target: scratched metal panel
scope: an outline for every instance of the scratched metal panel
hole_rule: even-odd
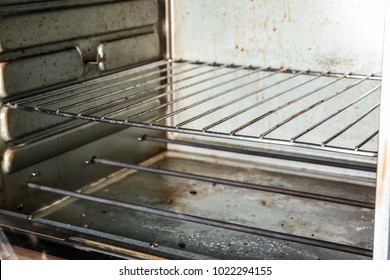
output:
[[[52,157],[82,145],[94,141],[124,128],[120,126],[115,126],[108,124],[103,124],[95,122],[88,122],[87,124],[79,126],[73,122],[59,128],[54,135],[44,135],[40,138],[7,148],[4,152],[2,165],[4,173],[11,173],[33,164]],[[160,103],[156,101],[149,106],[158,106]],[[140,109],[147,109],[150,107],[144,106]]]
[[[123,67],[140,62],[158,58],[160,51],[160,47],[158,34],[150,34],[117,40],[103,43],[99,44],[98,49],[98,53],[104,60],[98,65],[102,71],[111,70]]]
[[[2,35],[0,39],[0,51],[18,49],[68,40],[78,38],[88,37],[111,32],[149,25],[155,24],[158,19],[158,15],[157,2],[152,0],[144,1],[129,1],[67,9],[47,11],[41,11],[34,13],[16,15],[0,18],[0,32]]]
[[[69,121],[66,119],[42,114],[38,114],[30,112],[19,110],[13,110],[3,107],[0,111],[0,136],[3,141],[9,141],[14,140],[18,138],[26,136],[32,133],[37,132],[46,128],[49,128],[64,122]]]
[[[177,58],[185,58],[196,60],[278,67],[283,66],[298,69],[325,70],[336,72],[343,72],[368,73],[381,71],[384,12],[384,0],[363,0],[359,1],[349,0],[334,1],[308,0],[255,1],[245,0],[219,0],[211,1],[203,0],[197,1],[175,0],[173,12],[174,38],[173,56]]]
[[[4,187],[1,192],[0,207],[6,209],[13,211],[27,213],[31,213],[35,210],[51,203],[59,198],[58,196],[46,193],[42,193],[38,194],[30,191],[24,187],[25,183],[29,181],[51,184],[61,188],[76,190],[98,180],[107,176],[118,169],[105,166],[87,165],[85,161],[91,159],[92,156],[109,157],[117,160],[136,163],[141,162],[158,153],[163,149],[163,145],[154,143],[146,143],[136,149],[130,148],[139,144],[138,138],[146,132],[136,128],[129,128],[103,137],[96,141],[87,142],[80,146],[42,161],[11,174],[3,174],[3,181]],[[163,137],[163,132],[153,131],[153,135]],[[26,157],[36,155],[25,153]],[[54,142],[52,146],[59,145]],[[96,128],[94,132],[100,132]],[[31,176],[33,172],[37,176]],[[48,150],[53,147],[47,146]]]
[[[22,12],[28,12],[37,10],[58,8],[63,7],[72,7],[89,4],[90,5],[96,3],[101,3],[118,2],[118,0],[48,0],[44,1],[38,0],[0,0],[0,15],[5,15],[14,14]]]
[[[53,85],[78,79],[82,75],[83,65],[81,54],[79,52],[75,47],[71,49],[28,57],[0,63],[0,96],[3,97],[13,95],[19,93],[42,88]]]

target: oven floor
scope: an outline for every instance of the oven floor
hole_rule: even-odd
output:
[[[291,234],[371,249],[373,238],[373,220],[374,210],[246,189],[150,173],[125,171],[119,178],[111,178],[92,188],[95,195],[188,214]],[[73,199],[69,199],[41,213],[44,218],[137,240],[164,247],[171,248],[199,256],[223,259],[365,259],[362,256],[243,233],[171,219],[105,205]],[[165,153],[151,164],[151,166],[167,169],[194,173],[236,180],[300,190],[372,202],[374,198],[374,189],[355,185],[270,172],[261,170],[213,163],[210,159],[204,161],[187,158],[185,154]]]

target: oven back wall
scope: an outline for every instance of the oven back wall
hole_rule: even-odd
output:
[[[174,27],[173,56],[177,58],[185,58],[195,60],[225,63],[232,63],[257,66],[288,67],[295,69],[319,71],[324,70],[341,73],[350,72],[363,74],[368,73],[380,73],[382,65],[382,49],[384,25],[384,0],[364,0],[360,1],[346,0],[337,1],[305,0],[258,1],[248,0],[219,0],[213,1],[201,0],[197,1],[179,0],[173,0],[173,23]]]
[[[381,75],[385,1],[362,1],[344,0],[340,1],[300,0],[265,1],[232,1],[222,0],[210,1],[204,0],[196,1],[174,0],[172,7],[172,23],[173,27],[172,46],[173,57],[226,64],[248,65],[299,70],[326,72],[363,74],[363,77],[372,74]],[[289,140],[293,136],[336,112],[343,104],[347,104],[366,93],[370,88],[356,86],[325,102],[319,101],[342,91],[355,81],[341,82],[314,93],[308,97],[285,107],[280,111],[278,107],[297,97],[315,90],[333,79],[322,80],[291,90],[299,81],[293,80],[272,86],[274,82],[271,77],[230,92],[190,109],[200,114],[254,91],[262,91],[257,95],[252,95],[224,108],[188,124],[188,128],[201,128],[251,105],[256,102],[278,95],[287,90],[286,94],[236,117],[233,125],[224,129],[227,133],[244,124],[272,110],[278,110],[263,121],[258,121],[243,132],[252,135],[258,135],[271,129],[280,121],[293,117],[292,121],[288,122],[267,136]],[[340,114],[326,122],[325,134],[314,130],[300,139],[304,142],[315,142],[319,144],[335,131],[340,131],[378,103],[380,98],[380,89],[371,95],[371,100],[366,99],[348,108],[348,118]],[[355,126],[330,144],[337,145],[357,145],[378,129],[379,111],[378,108],[364,119],[361,127]],[[334,153],[324,154],[320,152],[301,149],[286,149],[282,147],[261,145],[256,143],[249,146],[305,155],[316,155],[336,160],[343,158],[353,162],[363,160],[375,164],[375,158],[355,158]],[[174,116],[173,124],[184,123],[195,114],[188,110]],[[201,97],[205,99],[217,95],[226,88],[217,88],[204,93]],[[378,138],[374,136],[365,148],[376,151]],[[294,114],[318,102],[316,106],[295,118]],[[247,83],[249,78],[239,80],[230,87]],[[179,92],[184,96],[197,90],[197,88]],[[240,74],[225,77],[232,80],[238,78]],[[172,111],[189,104],[178,104]],[[187,138],[190,136],[174,135],[178,138]],[[254,75],[249,82],[259,77]],[[199,80],[209,77],[201,76]],[[181,147],[173,147],[179,149],[186,149]]]

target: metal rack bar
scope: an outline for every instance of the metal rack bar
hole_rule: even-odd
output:
[[[202,75],[208,74],[215,71],[219,70],[223,68],[223,66],[218,66],[218,67],[204,71],[200,73],[198,73],[192,76],[180,79],[173,82],[169,82],[165,84],[157,86],[151,89],[134,94],[123,97],[118,98],[111,101],[100,104],[97,106],[92,107],[82,111],[77,114],[82,114],[89,113],[100,110],[104,108],[108,108],[116,104],[122,103],[135,98],[136,97],[143,96],[153,92],[154,91],[165,89],[174,84],[198,77]],[[122,89],[115,92],[108,94],[104,95],[103,98],[105,98],[125,91],[129,89]],[[167,75],[166,77],[159,78],[152,82],[157,82],[157,81],[167,79]],[[149,81],[145,83],[152,83]],[[201,66],[205,66],[207,65],[203,65]],[[80,104],[75,104],[78,105]]]
[[[66,94],[70,91],[78,89],[82,87],[86,87],[96,85],[112,80],[114,78],[110,75],[97,79],[84,82],[80,84],[73,85],[46,93],[40,94],[25,98],[23,100],[19,100],[16,102],[20,105],[27,104],[33,102],[57,95]],[[164,66],[168,64],[171,64],[175,61],[171,60],[163,60],[140,66],[135,69],[135,74],[139,74],[142,72],[152,68]],[[124,72],[116,74],[114,79],[122,78],[132,74],[125,70]],[[189,61],[180,62],[184,64],[190,63]],[[110,87],[115,83],[110,84],[106,86]],[[92,91],[88,90],[87,89],[86,94]],[[99,86],[98,89],[105,87],[103,86]]]
[[[132,210],[150,214],[162,217],[174,219],[189,222],[231,230],[244,233],[250,234],[281,240],[319,247],[339,251],[365,256],[372,257],[372,250],[353,246],[326,241],[305,237],[289,234],[258,228],[227,222],[177,212],[150,207],[132,203],[112,199],[108,199],[103,197],[55,188],[29,182],[26,186],[32,189],[59,194],[60,195],[72,197],[84,200]]]
[[[92,121],[111,124],[115,125],[119,125],[149,129],[155,129],[170,132],[176,132],[194,135],[233,140],[246,141],[257,143],[271,144],[289,146],[307,149],[341,153],[358,156],[373,157],[377,157],[377,152],[373,151],[357,150],[354,148],[343,147],[321,146],[320,144],[299,142],[290,142],[289,140],[265,138],[261,139],[258,137],[247,135],[230,135],[229,133],[209,131],[205,132],[196,129],[182,128],[177,129],[173,127],[165,125],[153,125],[146,123],[108,118],[103,118],[96,116],[82,115],[78,115],[74,113],[66,112],[58,112],[51,110],[44,109],[36,110],[34,108],[22,106],[18,106],[12,103],[7,103],[6,106],[12,109],[20,109],[35,112],[39,112],[44,114],[88,121]]]
[[[345,78],[346,75],[339,77],[319,87],[314,90],[304,94],[279,106],[278,107],[267,112],[258,117],[255,118],[235,129],[230,132],[231,135],[235,135],[238,131],[240,131],[249,126],[280,110],[290,105],[303,99],[308,96],[321,90]]]
[[[291,140],[292,142],[306,134],[322,124],[341,113],[347,109],[360,101],[379,89],[380,89],[381,85],[377,85],[377,86],[367,92],[358,98],[349,103],[334,113],[321,120],[315,124],[298,134],[291,138]]]
[[[202,131],[206,131],[213,127],[214,127],[225,122],[250,110],[263,104],[267,102],[283,95],[291,91],[315,80],[324,75],[320,74],[316,76],[297,85],[293,87],[283,91],[271,97],[265,99],[261,101],[255,103],[242,109],[213,123],[203,128]]]
[[[202,99],[187,106],[181,108],[177,110],[158,118],[151,121],[151,125],[161,121],[165,119],[173,116],[206,102],[216,98],[227,94],[236,90],[255,83],[275,75],[281,72],[286,70],[283,69],[276,72],[274,72],[264,77],[259,78],[252,81],[241,84],[238,85],[208,97]],[[244,76],[242,77],[245,77],[259,72],[263,69],[258,69],[258,70],[251,72]],[[176,128],[178,128],[177,125]]]
[[[237,67],[230,71],[201,80],[202,81],[195,82],[185,86],[157,95],[145,100],[139,102],[135,104],[118,109],[104,115],[103,116],[103,117],[107,117],[114,114],[121,112],[123,112],[149,102],[165,97],[173,95],[175,93],[185,89],[199,85],[208,81],[210,81],[224,76],[229,75],[243,69],[245,69],[245,67]],[[166,102],[163,104],[158,106],[144,111],[132,116],[131,116],[126,119],[128,120],[147,114],[143,112],[145,112],[149,113],[163,107],[168,106]],[[195,94],[201,93],[203,91],[199,91]]]
[[[281,122],[280,122],[273,127],[262,133],[261,133],[259,137],[262,138],[279,128],[285,124],[296,118],[301,115],[330,100],[347,91],[361,83],[366,80],[373,75],[370,75],[366,77],[360,80],[359,80],[353,84],[346,87],[341,91],[335,93],[310,105],[304,109],[294,114]]]
[[[361,135],[368,140],[361,145],[351,144],[347,147],[333,146],[308,139],[303,142],[297,140],[309,132],[322,125],[364,98],[377,98],[373,93],[380,89],[380,77],[308,71],[294,71],[286,68],[280,69],[198,62],[169,60],[156,62],[92,81],[35,96],[9,102],[5,104],[9,108],[27,110],[71,118],[174,132],[219,138],[250,141],[259,143],[272,144],[343,153],[360,156],[376,157],[376,147],[366,151],[361,147],[376,136]],[[351,102],[340,104],[340,109],[323,116],[314,124],[301,125],[290,130],[292,135],[284,135],[276,138],[268,137],[268,134],[308,111],[312,115],[313,109],[321,104],[328,106],[328,100],[361,83],[357,91],[364,89],[361,96]],[[297,108],[273,127],[266,127],[258,137],[255,125],[247,132],[242,130],[261,121],[271,120],[275,113],[310,96],[322,90],[326,91],[325,97],[313,97],[321,100],[308,105],[302,101],[301,108]],[[252,97],[262,97],[258,101],[235,110],[233,106],[243,99]],[[338,92],[329,86],[340,81],[349,83],[344,90]],[[175,124],[173,117],[188,110],[189,116],[179,117]],[[237,125],[235,118],[247,112],[249,117],[242,119]],[[152,119],[135,119],[156,111]],[[210,67],[204,71],[200,70],[195,73],[182,75],[200,67]],[[264,85],[256,85],[260,80],[271,79]],[[189,66],[182,71],[171,71],[185,65]],[[255,95],[266,90],[271,96]],[[164,111],[170,106],[176,104],[174,111]],[[126,81],[135,83],[128,88]],[[204,111],[196,110],[206,104]],[[302,80],[291,80],[300,75]],[[53,106],[63,101],[60,108]],[[264,111],[256,112],[258,105]],[[118,114],[129,112],[128,117]],[[153,69],[162,65],[164,69]],[[304,89],[299,91],[299,87],[306,85]],[[224,112],[220,117],[215,113]],[[370,131],[375,131],[377,127],[372,127]],[[151,76],[153,72],[160,77]],[[172,79],[167,80],[165,73]],[[114,86],[123,88],[109,89]],[[232,108],[230,112],[223,108]],[[188,126],[191,122],[195,128]],[[243,88],[251,84],[251,88]],[[224,126],[216,127],[224,122]],[[188,81],[181,86],[182,81]],[[292,82],[282,84],[288,80]],[[186,101],[185,105],[179,101]],[[217,100],[222,101],[216,104]],[[322,80],[314,83],[318,79]]]
[[[249,75],[248,73],[245,74],[240,76],[223,82],[218,83],[204,89],[193,92],[193,93],[182,96],[175,99],[162,104],[153,108],[149,109],[128,117],[126,121],[129,121],[133,119],[149,113],[162,108],[166,107],[175,103],[191,97],[195,96],[204,92],[227,84],[243,78]],[[192,85],[197,85],[206,82],[231,74],[239,70],[246,69],[246,67],[239,67],[232,71],[228,72],[220,75],[211,77],[207,79],[205,79],[194,84]],[[184,89],[189,88],[189,86],[185,86],[180,88],[172,90],[172,91],[165,94],[164,96],[170,96],[174,93],[178,92]]]
[[[380,103],[377,103],[377,104],[371,107],[368,111],[363,114],[357,119],[348,125],[343,129],[337,133],[330,137],[326,140],[321,143],[322,146],[324,146],[328,143],[335,139],[356,124],[361,120],[367,116],[379,107]]]
[[[169,75],[163,75],[163,76],[141,83],[133,84],[129,87],[126,87],[120,90],[115,91],[107,93],[94,97],[81,101],[83,102],[78,102],[65,106],[59,108],[58,110],[60,111],[68,109],[77,106],[101,99],[104,99],[111,96],[127,91],[135,89],[139,87],[143,87],[149,84],[152,84],[156,82],[166,80]],[[167,67],[167,68],[152,72],[147,75],[138,77],[124,81],[127,82],[125,83],[135,80],[141,79],[152,75],[161,73],[166,72],[170,70],[176,69],[187,64],[186,62],[185,64],[181,64],[171,67]],[[204,66],[204,64],[200,64],[193,67],[180,72],[180,74],[195,70],[199,68]],[[95,90],[100,91],[103,89],[111,87],[116,84],[113,84],[106,87],[102,87]],[[79,97],[80,95],[75,94]],[[157,87],[154,88],[157,90]],[[89,93],[91,92],[86,92]]]
[[[343,198],[311,193],[307,192],[291,190],[278,187],[255,184],[220,178],[184,172],[163,169],[120,162],[97,158],[92,158],[90,162],[130,169],[134,170],[160,174],[170,176],[213,183],[214,184],[222,184],[242,188],[273,193],[298,197],[323,201],[345,205],[370,209],[374,209],[374,204],[366,202],[347,199]]]
[[[364,140],[359,144],[355,146],[355,149],[356,151],[361,150],[359,149],[371,140],[376,136],[379,134],[379,130],[376,131]]]
[[[180,127],[203,117],[207,115],[215,112],[235,103],[236,103],[244,99],[254,95],[268,89],[287,81],[296,77],[306,72],[307,71],[301,71],[280,81],[274,83],[270,85],[243,95],[236,98],[228,102],[226,102],[207,111],[203,113],[197,115],[191,118],[181,122],[180,123],[176,125],[176,127]]]

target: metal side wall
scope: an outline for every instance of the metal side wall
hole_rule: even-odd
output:
[[[375,221],[374,238],[374,259],[385,259],[390,260],[390,170],[389,161],[390,157],[389,142],[390,140],[389,115],[390,99],[390,62],[389,64],[390,54],[389,50],[390,46],[390,3],[386,2],[386,19],[384,37],[385,38],[384,45],[383,73],[382,90],[381,101],[382,107],[380,115],[379,155],[378,159],[376,195]]]

